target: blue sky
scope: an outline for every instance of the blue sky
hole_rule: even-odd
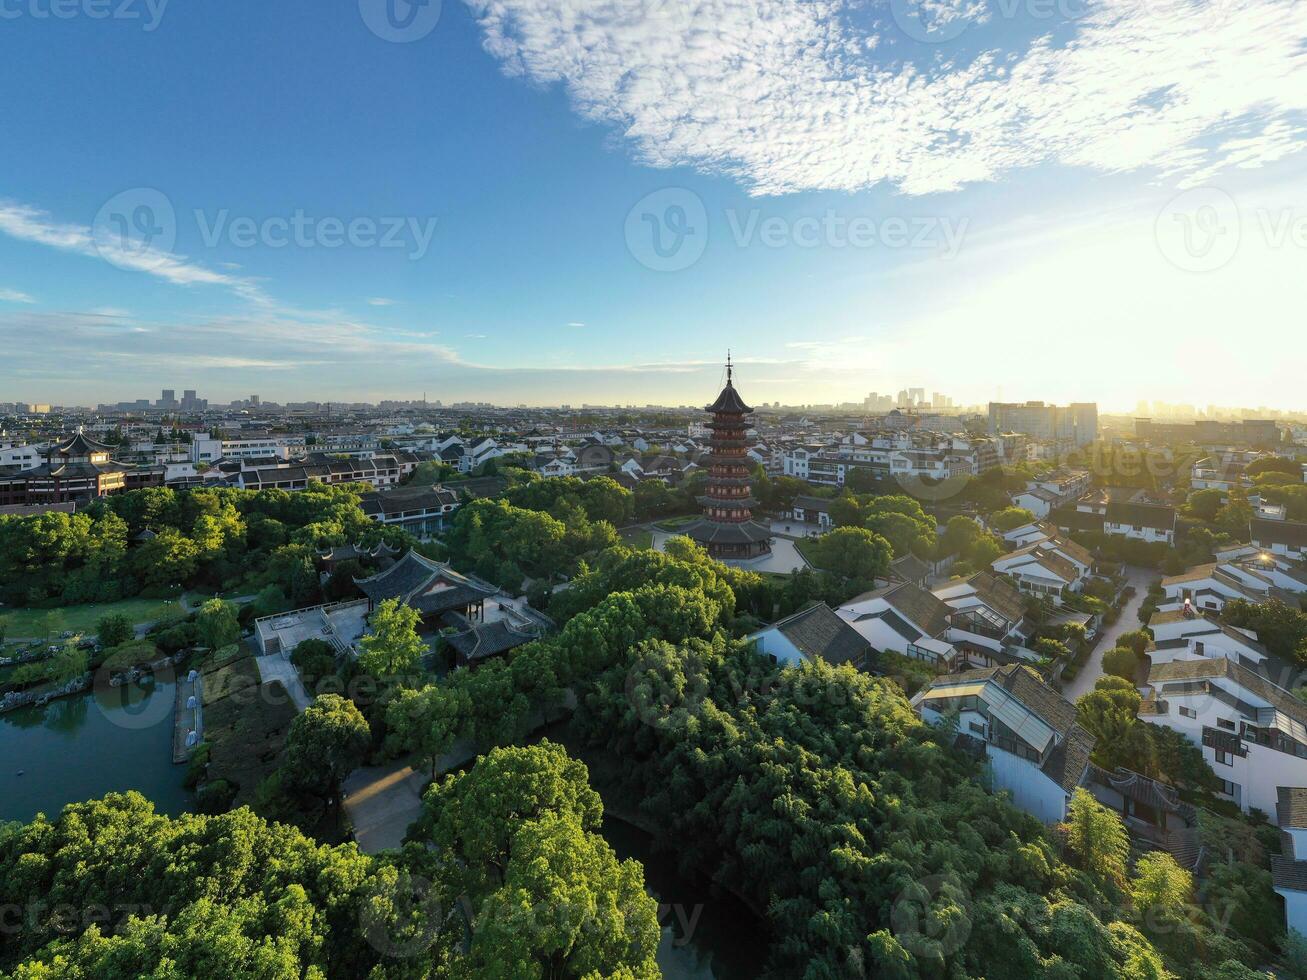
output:
[[[477,0],[410,7],[406,1],[72,0],[0,0],[0,384],[0,399],[84,404],[192,387],[219,401],[257,391],[266,398],[339,400],[418,397],[536,403],[698,403],[711,396],[728,345],[741,362],[740,381],[753,401],[833,402],[916,385],[970,402],[1005,399],[1091,400],[1130,411],[1139,399],[1307,408],[1300,381],[1302,269],[1307,258],[1307,202],[1302,202],[1307,5],[1284,0],[892,0],[710,0]]]

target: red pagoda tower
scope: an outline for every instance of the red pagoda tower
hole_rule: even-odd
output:
[[[705,496],[698,499],[704,508],[704,517],[683,532],[705,547],[713,558],[749,559],[770,553],[772,535],[769,528],[753,519],[751,508],[759,502],[751,496],[746,417],[754,411],[746,405],[733,385],[733,369],[728,352],[726,385],[714,403],[704,409],[713,416],[707,427],[712,433],[710,440],[711,452],[699,462],[708,467],[709,478]]]

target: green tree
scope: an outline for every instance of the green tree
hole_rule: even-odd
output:
[[[882,537],[864,528],[856,527],[839,527],[818,538],[814,547],[817,562],[822,568],[847,579],[870,582],[887,574],[892,551],[890,544]]]
[[[1137,910],[1146,913],[1159,913],[1170,919],[1178,919],[1183,915],[1193,893],[1193,875],[1179,865],[1171,854],[1161,851],[1154,851],[1141,856],[1137,862],[1130,888],[1132,899]]]
[[[417,668],[421,657],[427,652],[427,647],[417,632],[420,616],[417,611],[396,599],[383,601],[372,614],[369,621],[370,630],[360,641],[361,652],[357,661],[361,670],[375,677],[400,676],[410,674]]]
[[[237,642],[240,637],[240,629],[236,604],[216,598],[204,602],[196,616],[197,634],[201,644],[205,646],[212,652]]]
[[[129,618],[121,614],[110,614],[99,618],[96,627],[96,632],[99,643],[105,648],[117,646],[133,638],[135,633],[133,625]]]
[[[1034,522],[1035,518],[1032,512],[1027,509],[1013,506],[1004,508],[989,515],[988,524],[996,531],[1003,533],[1025,525]]]
[[[361,763],[370,745],[370,731],[367,721],[353,702],[335,694],[320,694],[309,707],[294,719],[288,732],[280,772],[283,785],[320,797],[337,796],[341,781]]]
[[[1119,646],[1103,653],[1102,668],[1105,673],[1133,682],[1136,676],[1140,659],[1133,649],[1125,646]]]
[[[1077,787],[1068,806],[1066,824],[1066,839],[1068,848],[1075,854],[1079,866],[1100,882],[1119,888],[1126,885],[1126,864],[1130,848],[1129,835],[1117,814],[1101,804],[1083,787]]]

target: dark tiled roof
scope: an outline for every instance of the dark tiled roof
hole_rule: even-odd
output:
[[[983,681],[993,682],[1009,693],[1020,703],[1063,736],[1069,735],[1076,723],[1076,711],[1073,705],[1040,678],[1038,674],[1027,666],[1014,664],[969,671],[937,678],[935,684],[947,684],[962,681],[978,682]]]
[[[447,637],[448,641],[466,662],[488,659],[499,655],[524,644],[536,638],[534,634],[514,629],[510,624],[502,620],[491,623],[472,626],[463,632]]]
[[[919,584],[925,581],[929,574],[930,569],[927,563],[913,554],[909,553],[892,561],[890,565],[890,570],[893,575],[905,581]]]
[[[754,543],[771,539],[773,535],[770,529],[756,521],[740,523],[721,523],[703,519],[686,527],[682,533],[701,543],[730,544]]]
[[[1271,866],[1274,888],[1279,889],[1307,892],[1307,860],[1295,861],[1288,857],[1280,855],[1276,855],[1271,857]]]
[[[1147,682],[1155,687],[1169,683],[1182,685],[1195,681],[1226,679],[1238,684],[1273,706],[1279,711],[1303,724],[1307,724],[1307,704],[1298,699],[1258,671],[1223,657],[1213,657],[1199,660],[1175,660],[1168,663],[1151,665]]]
[[[1055,747],[1043,764],[1041,771],[1069,794],[1080,786],[1090,765],[1090,757],[1096,740],[1091,734],[1078,725],[1073,725],[1069,732]]]
[[[445,569],[440,564],[425,558],[412,550],[388,569],[373,576],[354,581],[369,599],[378,602],[393,598],[405,598],[424,586]]]
[[[1282,828],[1307,829],[1307,788],[1301,787],[1283,787],[1277,787],[1277,823]]]
[[[1052,509],[1049,515],[1049,520],[1061,528],[1073,531],[1087,531],[1102,532],[1104,521],[1103,515],[1080,511],[1072,507]]]
[[[822,513],[828,513],[832,501],[828,499],[802,494],[795,497],[792,505],[792,509],[801,509],[805,511],[816,511]]]
[[[722,390],[717,399],[712,405],[706,407],[705,411],[712,413],[750,414],[754,410],[745,404],[732,383],[728,381],[726,387]]]
[[[1307,523],[1252,518],[1250,530],[1253,540],[1263,547],[1272,544],[1282,544],[1296,548],[1307,548]]]
[[[938,637],[948,626],[948,618],[952,610],[948,605],[928,591],[911,582],[906,582],[886,590],[883,596],[886,602],[928,636],[932,638]]]
[[[831,664],[860,663],[869,648],[867,641],[824,604],[818,603],[774,624],[770,628],[778,630],[809,659],[819,658]]]
[[[1175,511],[1172,507],[1132,502],[1109,502],[1106,509],[1106,522],[1160,530],[1173,530],[1175,525]]]
[[[1006,580],[990,572],[978,572],[966,580],[975,590],[978,598],[988,607],[1014,624],[1021,621],[1025,614],[1025,604],[1019,589]]]

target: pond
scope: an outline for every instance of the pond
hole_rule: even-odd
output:
[[[135,789],[153,801],[158,812],[176,816],[189,808],[190,795],[183,785],[186,767],[172,763],[172,737],[175,689],[173,682],[148,678],[140,684],[130,684],[52,701],[44,707],[28,707],[0,715],[0,820],[30,821],[38,811],[53,818],[65,804],[100,797],[107,793]]]
[[[646,888],[659,902],[659,919],[664,931],[656,958],[666,980],[751,980],[761,975],[767,959],[769,940],[765,926],[740,900],[705,881],[693,881],[681,875],[673,858],[654,849],[650,834],[609,814],[605,816],[601,833],[620,859],[634,858],[643,864]]]

